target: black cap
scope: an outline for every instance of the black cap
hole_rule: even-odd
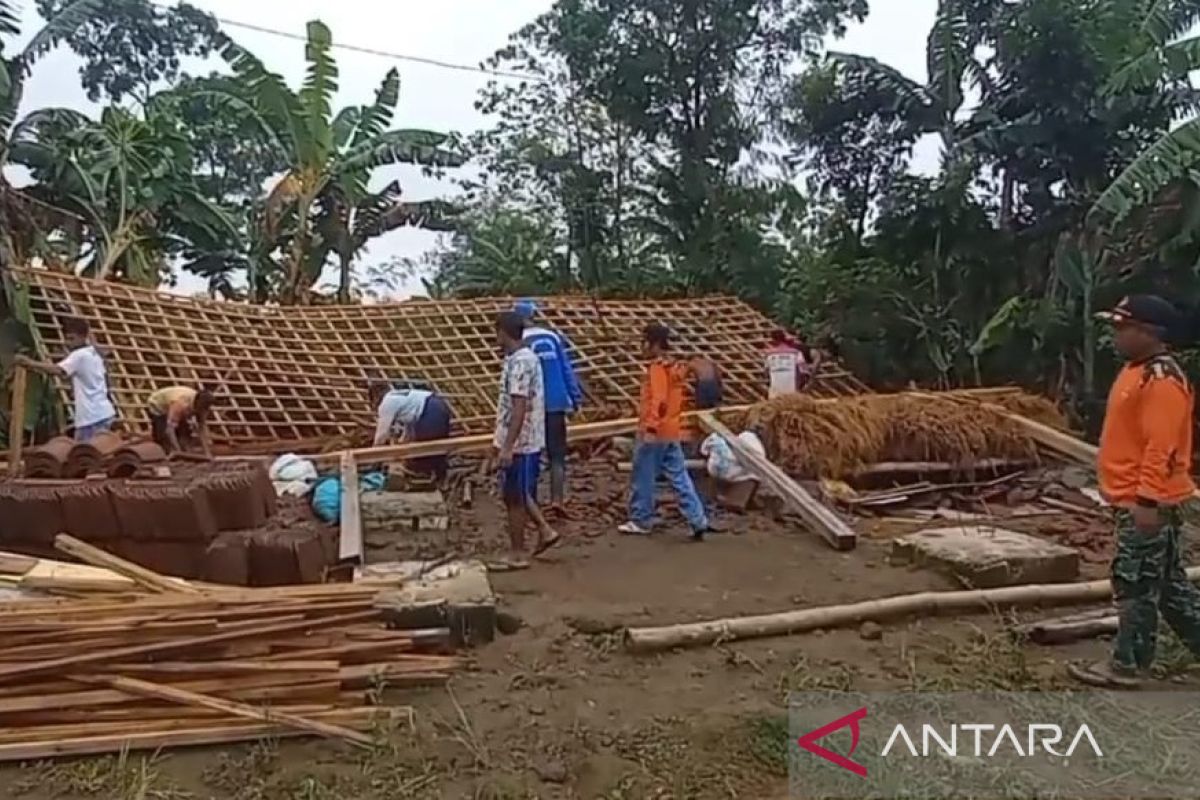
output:
[[[651,323],[644,328],[643,337],[646,342],[664,347],[665,348],[669,346],[672,335],[670,328],[662,323]]]
[[[1168,301],[1155,295],[1133,295],[1125,298],[1111,310],[1097,314],[1097,318],[1115,323],[1136,323],[1161,329],[1165,335],[1178,327],[1180,318],[1179,311]]]

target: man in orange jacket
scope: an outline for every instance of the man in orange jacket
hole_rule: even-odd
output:
[[[1127,362],[1111,388],[1099,450],[1098,465],[1101,492],[1116,511],[1116,551],[1112,567],[1112,584],[1120,618],[1111,661],[1085,667],[1071,666],[1072,675],[1090,685],[1132,689],[1154,661],[1159,612],[1193,654],[1200,655],[1200,591],[1186,579],[1180,551],[1181,505],[1192,498],[1196,489],[1192,476],[1194,392],[1186,375],[1167,347],[1182,321],[1173,305],[1158,297],[1142,295],[1126,298],[1115,309],[1100,316],[1114,325],[1114,345]]]
[[[630,521],[619,527],[621,533],[633,535],[647,535],[651,533],[654,519],[654,486],[661,472],[665,473],[678,496],[680,507],[691,528],[693,539],[700,542],[705,534],[714,530],[710,524],[702,501],[688,472],[681,443],[683,407],[688,366],[669,359],[670,331],[665,325],[654,323],[645,328],[643,339],[644,354],[650,360],[641,388],[638,438],[634,454],[631,480]]]

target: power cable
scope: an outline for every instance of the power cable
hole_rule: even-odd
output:
[[[336,49],[390,59],[411,62],[444,69],[481,74],[504,78],[546,83],[547,79],[531,74],[492,69],[395,52],[357,45],[340,43],[335,41],[331,46]],[[265,26],[212,15],[221,25],[275,36],[301,42],[307,42],[306,36]],[[151,0],[152,5],[162,8],[174,8],[175,6],[161,0]]]

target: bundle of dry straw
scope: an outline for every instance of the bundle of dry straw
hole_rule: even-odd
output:
[[[1019,425],[996,411],[954,399],[898,395],[872,395],[823,402],[803,395],[784,396],[758,405],[747,414],[745,425],[758,429],[770,458],[788,472],[805,477],[846,478],[866,465],[886,461],[909,461],[944,462],[966,466],[979,460],[1001,458],[1035,460],[1037,453],[1036,444]]]

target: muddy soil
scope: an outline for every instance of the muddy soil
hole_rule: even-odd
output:
[[[612,522],[622,516],[622,477],[612,468],[591,468],[574,476],[577,505],[588,517],[561,525],[567,541],[529,571],[492,576],[504,608],[522,618],[521,630],[473,653],[471,664],[443,689],[388,693],[389,702],[412,704],[414,721],[388,733],[385,747],[362,754],[326,742],[277,743],[6,769],[0,777],[0,800],[68,798],[243,800],[393,800],[401,798],[564,798],[619,800],[647,798],[785,798],[787,793],[785,694],[802,689],[1032,689],[1064,686],[1063,660],[1103,654],[1104,642],[1054,649],[1016,646],[1002,631],[1003,621],[986,615],[957,619],[924,619],[873,629],[836,630],[642,657],[625,654],[617,633],[621,626],[676,622],[815,606],[956,586],[934,574],[889,566],[887,536],[863,536],[855,553],[834,553],[811,532],[763,513],[719,517],[726,532],[697,545],[667,503],[662,504],[668,524],[654,537],[634,539],[615,535]],[[499,552],[505,544],[501,508],[481,490],[471,512],[456,513],[451,530],[412,544],[414,552],[450,547],[461,554]]]

